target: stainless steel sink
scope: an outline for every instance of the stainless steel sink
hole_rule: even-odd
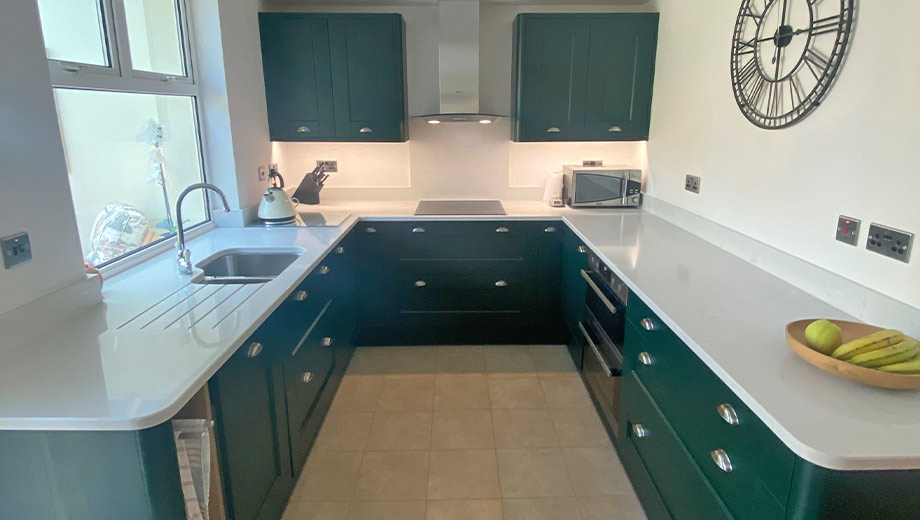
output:
[[[197,265],[204,273],[193,281],[202,284],[231,284],[264,283],[270,281],[276,277],[296,260],[303,252],[289,250],[277,251],[255,250],[230,250],[220,252]]]

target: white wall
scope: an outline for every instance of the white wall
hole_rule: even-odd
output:
[[[644,165],[645,143],[514,143],[510,141],[510,120],[504,118],[491,125],[465,124],[428,125],[421,120],[410,120],[408,143],[359,144],[351,143],[274,143],[274,158],[289,184],[296,185],[319,159],[339,160],[339,172],[331,175],[321,195],[322,199],[398,199],[471,197],[475,198],[540,199],[546,177],[566,164],[578,163],[585,159],[601,159],[607,164]],[[303,2],[263,1],[262,11],[355,12],[396,12],[402,14],[406,22],[408,91],[408,114],[430,113],[438,104],[438,11],[436,5],[350,6],[311,5]],[[480,12],[480,99],[482,111],[508,115],[511,110],[512,30],[513,18],[520,12],[602,12],[654,10],[653,3],[639,7],[624,5],[500,5],[483,3]]]
[[[920,17],[920,3],[900,3],[896,10],[884,2],[859,2],[858,22],[849,55],[838,76],[838,80],[821,106],[801,123],[785,130],[760,130],[745,120],[732,97],[729,67],[729,50],[739,2],[660,0],[661,21],[651,127],[648,194],[719,223],[914,306],[920,308],[920,245],[915,244],[913,262],[904,264],[864,250],[870,220],[920,234],[920,164],[915,156],[920,130],[919,68],[913,55],[915,29],[913,21]],[[837,215],[843,214],[864,220],[858,248],[834,242]],[[702,176],[701,193],[697,196],[682,189],[686,172]]]
[[[83,278],[84,274],[79,241],[51,88],[37,8],[33,1],[3,2],[0,20],[0,105],[0,238],[25,230],[30,234],[34,257],[32,261],[9,270],[0,269],[0,314]]]

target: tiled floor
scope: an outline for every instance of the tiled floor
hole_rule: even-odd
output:
[[[358,348],[285,513],[283,520],[633,520],[645,517],[583,384],[564,346],[475,346],[467,347],[400,347]]]

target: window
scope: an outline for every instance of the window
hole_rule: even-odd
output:
[[[198,111],[198,89],[195,83],[183,0],[38,0],[80,238],[85,258],[97,266],[104,266],[139,250],[173,237],[176,231],[175,210],[176,196],[187,186],[204,179]],[[207,221],[210,217],[204,192],[188,196],[183,204],[183,224],[187,229]]]

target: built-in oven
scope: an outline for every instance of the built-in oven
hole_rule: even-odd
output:
[[[582,377],[610,431],[617,434],[620,417],[621,378],[623,363],[623,345],[625,326],[625,314],[628,291],[626,284],[618,277],[594,253],[588,252],[588,269],[581,272],[588,287],[585,300],[585,319],[579,323],[579,329],[584,338],[585,346],[583,358]]]

